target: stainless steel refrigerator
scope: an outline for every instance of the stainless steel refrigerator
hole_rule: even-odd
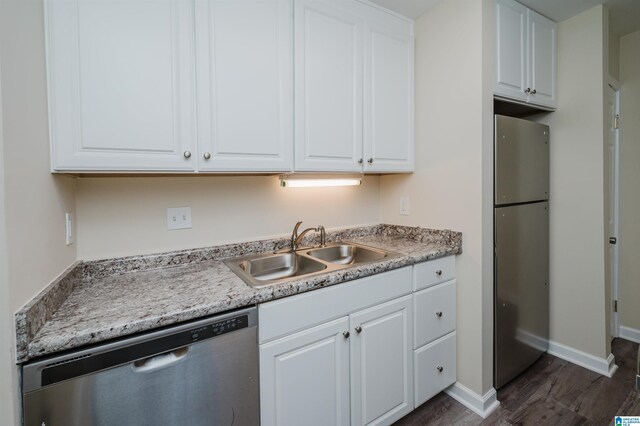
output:
[[[525,370],[548,350],[549,321],[549,127],[535,122],[499,115],[495,115],[494,182],[494,375],[494,387],[500,388]]]

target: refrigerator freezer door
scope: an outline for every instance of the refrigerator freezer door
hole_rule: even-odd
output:
[[[495,299],[495,329],[494,384],[496,388],[500,388],[528,367],[548,349],[549,325],[549,292],[548,288],[549,262],[548,250],[549,242],[549,206],[547,202],[540,202],[499,208],[495,208],[495,230],[496,252],[495,275],[496,282]]]
[[[549,127],[544,125],[526,120],[503,116],[495,115],[495,192],[494,197],[495,205],[501,205],[543,200],[547,200],[549,196]]]

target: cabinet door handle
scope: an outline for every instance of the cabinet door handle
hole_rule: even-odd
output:
[[[442,270],[436,270],[436,272],[435,272],[438,277],[441,277],[442,275]]]
[[[442,311],[438,311],[434,314],[436,314],[437,318],[442,318],[443,314],[443,312]]]
[[[529,88],[527,88],[524,92],[525,94],[529,94],[531,93],[531,89]]]
[[[370,164],[372,164],[374,161],[374,159],[372,158],[370,158],[366,161]]]
[[[358,164],[363,164],[363,160],[361,157],[358,161]]]
[[[355,329],[355,330],[359,335],[362,331],[362,327],[360,326],[356,326]]]
[[[534,88],[531,92],[532,95],[535,95],[537,92],[536,88],[535,90]]]
[[[211,154],[209,152],[205,152],[203,155],[203,156],[205,160],[209,160],[211,158]]]
[[[183,151],[185,152],[183,154],[185,158],[189,159],[191,156],[192,155],[190,151]]]
[[[351,336],[350,335],[349,331],[344,331],[343,334],[344,338],[347,339]]]
[[[436,368],[439,373],[442,373],[444,369],[442,366],[437,366]]]

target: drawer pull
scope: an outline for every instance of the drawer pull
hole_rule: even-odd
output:
[[[349,331],[344,331],[343,334],[344,338],[347,339],[351,336],[350,335]]]
[[[435,272],[438,277],[441,277],[442,275],[442,270],[438,269],[440,270],[436,270],[436,272]]]
[[[439,373],[442,373],[444,369],[442,366],[437,366],[436,368]]]
[[[355,329],[355,330],[359,335],[362,331],[362,327],[360,326],[356,326]]]
[[[442,318],[443,314],[443,312],[442,311],[438,311],[435,313],[436,315],[439,319]]]

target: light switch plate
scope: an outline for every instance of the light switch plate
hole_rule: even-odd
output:
[[[167,208],[167,229],[170,230],[184,229],[188,229],[192,228],[191,207],[179,207],[177,208]]]
[[[401,197],[400,198],[400,215],[409,215],[410,213],[410,204],[409,197],[405,196]]]
[[[66,245],[70,245],[74,243],[75,238],[74,237],[74,217],[73,213],[65,213],[65,229],[66,241]]]

